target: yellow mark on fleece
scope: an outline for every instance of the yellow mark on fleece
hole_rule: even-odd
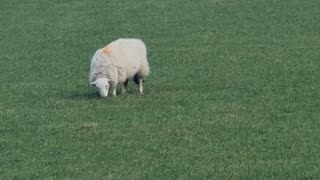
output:
[[[111,51],[109,47],[105,47],[105,49],[104,47],[102,51],[103,53],[103,54],[107,55],[111,53]]]

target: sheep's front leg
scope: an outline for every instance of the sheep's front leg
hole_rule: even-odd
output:
[[[128,81],[128,79],[121,85],[123,85],[122,88],[122,94],[126,94],[125,93],[127,89]]]
[[[110,91],[112,92],[112,96],[114,96],[115,98],[116,94],[116,91],[117,83],[113,82],[111,83],[110,84]]]
[[[110,87],[106,88],[106,97],[108,97],[109,92],[109,88]]]
[[[110,93],[113,93],[111,94],[114,98],[116,95],[116,87],[110,87]]]
[[[113,95],[115,98],[116,94],[116,88],[114,88],[113,91]]]

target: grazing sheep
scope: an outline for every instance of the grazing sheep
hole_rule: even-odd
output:
[[[90,85],[95,87],[98,92],[99,92],[101,97],[107,97],[109,92],[112,92],[112,96],[116,96],[116,88],[118,83],[122,83],[122,94],[124,94],[126,90],[127,86],[129,80],[132,80],[139,85],[139,90],[140,94],[143,94],[143,84],[144,78],[148,76],[150,72],[148,63],[147,59],[146,48],[144,44],[141,40],[137,39],[119,39],[112,42],[103,48],[96,51],[91,61],[89,79]]]

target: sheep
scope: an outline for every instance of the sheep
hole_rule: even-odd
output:
[[[97,50],[91,60],[89,78],[89,84],[94,87],[99,93],[101,97],[107,97],[111,91],[113,96],[116,96],[116,88],[118,83],[122,84],[122,95],[126,92],[128,81],[132,80],[139,85],[139,91],[142,96],[143,92],[143,83],[145,78],[150,74],[150,70],[149,65],[147,60],[147,56],[145,44],[139,39],[119,39],[110,43],[103,48]]]

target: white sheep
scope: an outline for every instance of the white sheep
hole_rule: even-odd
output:
[[[116,96],[116,88],[118,83],[122,83],[122,94],[124,94],[127,88],[128,80],[132,80],[139,85],[139,90],[140,94],[143,94],[143,84],[144,78],[148,76],[150,72],[147,57],[146,49],[145,45],[141,40],[137,39],[119,39],[112,42],[103,48],[96,51],[94,55],[91,60],[90,70],[89,77],[89,81],[90,85],[96,88],[99,93],[101,97],[107,97],[109,92],[112,92],[112,96]]]

